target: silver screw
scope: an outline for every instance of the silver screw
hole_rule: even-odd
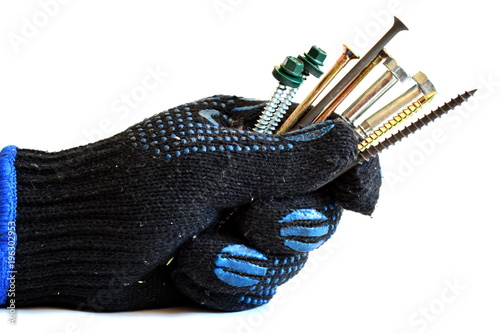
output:
[[[304,82],[310,74],[318,78],[324,75],[320,68],[325,63],[323,63],[327,56],[325,51],[315,45],[310,48],[308,52],[303,55],[299,55],[298,58],[303,64],[304,68],[302,76]],[[275,132],[276,128],[291,105],[294,98],[299,88],[289,87],[285,93],[285,95],[281,103],[271,119],[268,125],[266,132],[267,134],[271,134]]]
[[[287,58],[280,68],[275,68],[273,74],[279,81],[280,85],[273,96],[274,100],[272,98],[263,112],[259,121],[256,125],[254,130],[261,133],[272,134],[291,105],[294,97],[303,81],[310,75],[320,78],[323,73],[320,68],[327,56],[325,51],[314,45],[310,49],[307,53],[300,55],[296,58],[292,57]],[[290,82],[286,74],[291,74],[297,81]],[[299,73],[300,66],[299,63],[303,65]],[[286,86],[284,91],[282,86]],[[280,98],[278,103],[278,97]]]
[[[298,88],[287,87],[283,98],[279,107],[275,110],[274,114],[271,118],[265,131],[266,134],[272,134],[275,130],[281,120],[291,105],[294,98],[298,90]]]
[[[303,83],[302,74],[305,65],[295,57],[288,56],[281,65],[275,67],[273,71],[273,75],[279,82],[279,84],[270,100],[269,101],[263,111],[253,130],[258,133],[270,134],[269,125],[275,115],[277,110],[290,93],[290,88],[297,88]]]

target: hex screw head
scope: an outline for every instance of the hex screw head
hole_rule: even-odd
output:
[[[308,75],[310,74],[314,76],[319,78],[323,73],[320,68],[320,67],[324,65],[324,61],[327,55],[325,51],[318,47],[314,45],[307,53],[298,57],[304,64],[304,70],[305,68],[304,74]]]
[[[320,48],[315,45],[311,47],[311,49],[304,55],[308,58],[307,59],[319,66],[323,66],[325,64],[323,63],[327,56],[326,52]]]
[[[298,59],[292,56],[290,56],[285,59],[281,65],[275,67],[273,71],[273,76],[282,84],[294,88],[298,88],[303,81],[302,76],[304,69],[304,64]]]
[[[436,91],[436,89],[432,83],[424,73],[420,72],[419,72],[411,78],[413,78],[413,79],[417,84],[420,90],[423,94],[428,94]]]
[[[294,57],[290,56],[288,56],[281,65],[281,69],[282,69],[288,74],[295,77],[301,77],[303,69],[304,69],[304,64],[298,59]]]

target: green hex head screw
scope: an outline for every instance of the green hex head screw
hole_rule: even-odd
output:
[[[318,78],[323,74],[320,67],[324,65],[324,60],[326,59],[327,55],[325,51],[315,45],[314,44],[309,51],[303,55],[301,55],[297,58],[304,64],[304,74],[310,74]]]
[[[279,85],[272,97],[267,104],[253,130],[260,133],[272,134],[290,106],[295,95],[300,86],[310,73],[319,78],[323,73],[320,69],[326,57],[326,53],[317,46],[313,46],[307,53],[298,57],[289,56],[279,65],[275,67],[272,73],[275,78],[279,81]]]
[[[273,71],[273,75],[282,85],[294,88],[298,88],[303,82],[302,76],[304,69],[304,64],[298,59],[292,56],[288,56],[281,65],[275,66]]]
[[[271,98],[268,102],[254,128],[254,132],[271,134],[269,126],[274,116],[276,111],[280,106],[288,95],[289,89],[296,89],[303,83],[303,78],[304,64],[295,57],[289,56],[279,65],[274,67],[272,74],[279,82],[279,84]]]

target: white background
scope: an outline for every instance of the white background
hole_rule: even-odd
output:
[[[170,332],[199,330],[205,332],[409,332],[499,332],[500,301],[498,190],[498,136],[500,80],[497,11],[491,1],[370,0],[358,1],[251,1],[247,0],[133,1],[24,0],[0,3],[0,144],[55,151],[107,137],[159,111],[219,92],[267,100],[277,84],[269,72],[286,56],[304,52],[315,43],[330,53],[325,68],[331,67],[345,42],[362,55],[390,26],[395,13],[411,30],[400,33],[386,48],[410,74],[424,70],[439,91],[432,108],[469,89],[480,89],[472,102],[382,154],[384,184],[376,212],[371,218],[347,212],[331,242],[311,256],[311,264],[292,282],[280,288],[276,300],[266,307],[241,313],[222,314],[190,309],[173,309],[115,314],[93,314],[57,309],[20,309],[17,327],[7,325],[7,312],[0,312],[1,332]],[[139,91],[150,70],[162,71],[156,84],[125,107],[122,97]],[[298,94],[298,101],[316,84],[311,78]]]

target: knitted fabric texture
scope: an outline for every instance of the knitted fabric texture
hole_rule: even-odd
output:
[[[17,179],[16,306],[60,306],[92,311],[118,311],[165,307],[186,304],[196,304],[225,311],[238,311],[261,305],[269,301],[279,285],[293,277],[305,263],[308,252],[320,246],[334,233],[344,206],[366,214],[373,212],[380,184],[380,174],[377,159],[367,168],[356,168],[331,183],[333,175],[353,161],[356,155],[357,138],[351,128],[337,119],[278,136],[262,135],[243,129],[243,113],[251,117],[261,111],[266,103],[232,96],[214,96],[162,112],[108,139],[84,146],[53,153],[18,148],[14,163]],[[335,185],[342,179],[346,187]]]

